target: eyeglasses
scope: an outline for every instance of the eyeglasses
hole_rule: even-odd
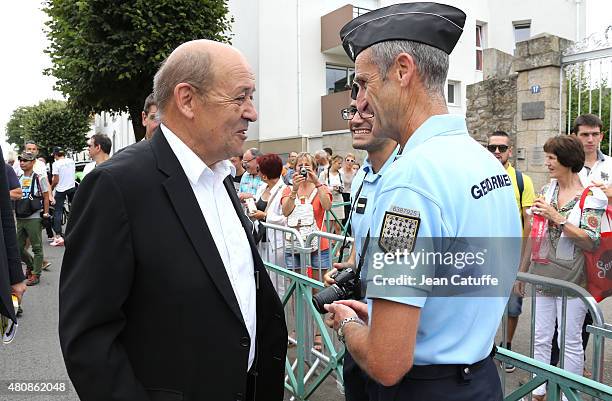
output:
[[[506,152],[509,148],[509,146],[507,145],[487,145],[487,149],[492,153],[496,153],[495,152],[498,148],[501,154],[502,153]]]
[[[365,112],[359,112],[357,108],[355,107],[350,107],[341,110],[341,115],[343,119],[347,121],[352,120],[355,115],[356,114],[360,114],[359,115],[362,119],[366,119],[373,118],[374,114],[373,113],[364,111]]]

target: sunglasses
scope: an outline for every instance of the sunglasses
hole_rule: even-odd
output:
[[[487,145],[487,149],[492,153],[494,153],[498,148],[500,152],[501,153],[502,153],[506,152],[509,148],[509,146],[507,145]]]
[[[346,159],[346,162],[353,163],[356,161],[352,159]]]

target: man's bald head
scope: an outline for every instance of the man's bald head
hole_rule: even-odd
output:
[[[186,83],[197,89],[202,95],[206,94],[207,89],[211,87],[214,82],[215,74],[219,64],[229,57],[238,56],[242,57],[238,51],[229,45],[209,40],[202,39],[187,42],[182,44],[174,50],[162,64],[154,78],[154,95],[157,100],[159,113],[163,114],[172,98],[176,86],[181,83]],[[210,56],[214,53],[214,58]]]

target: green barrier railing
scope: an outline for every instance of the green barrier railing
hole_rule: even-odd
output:
[[[286,361],[285,389],[293,395],[292,400],[307,401],[328,377],[333,376],[339,386],[343,386],[342,363],[345,347],[335,339],[335,334],[325,326],[322,316],[317,312],[312,303],[313,292],[324,288],[323,284],[304,275],[283,268],[266,260],[265,265],[270,272],[286,280],[286,289],[281,298],[286,312],[294,317],[295,337],[288,340],[295,345],[295,357],[293,363],[288,355]],[[548,383],[547,401],[559,401],[562,391],[569,401],[581,401],[580,393],[603,400],[612,401],[612,388],[606,384],[580,376],[503,348],[499,348],[495,358],[503,363],[511,364],[530,373],[531,377],[529,381],[505,396],[504,401],[517,401],[526,396],[531,399],[530,393],[541,384]],[[597,304],[584,289],[572,284],[556,280],[524,273],[519,273],[518,279],[532,284],[543,284],[563,288],[563,298],[570,296],[577,296],[583,299],[593,314],[594,324],[586,328],[594,337],[594,378],[602,380],[604,340],[612,338],[612,326],[605,324],[601,310]],[[341,243],[343,236],[322,232],[317,232],[310,235],[305,241],[297,240],[301,245],[292,251],[300,254],[302,272],[306,273],[306,266],[310,265],[311,249],[303,247],[303,243],[309,243],[313,235]],[[315,332],[321,333],[323,350],[319,351],[314,348],[312,339]],[[264,223],[269,229],[297,234],[296,230]],[[531,355],[533,355],[533,330],[532,337]],[[564,326],[564,316],[560,327]],[[343,399],[339,393],[338,400]],[[565,347],[562,343],[562,354]]]
[[[345,351],[343,347],[337,347],[324,323],[323,318],[316,310],[312,302],[313,289],[320,289],[324,288],[323,284],[306,276],[290,271],[266,262],[266,267],[271,271],[284,277],[289,283],[282,300],[285,309],[291,308],[295,319],[295,360],[292,364],[289,355],[286,359],[286,374],[285,387],[298,401],[307,400],[328,377],[333,373],[339,383],[343,383],[342,376],[342,362]],[[321,334],[323,347],[328,353],[324,354],[310,347],[310,341],[312,334],[309,322],[313,322],[315,327]],[[317,359],[308,366],[309,354],[313,354]],[[318,369],[323,364],[322,369]]]
[[[333,223],[337,223],[341,229],[340,236],[344,236],[349,228],[349,222],[345,225],[343,224],[342,219],[338,219],[338,218],[332,209],[342,206],[342,207],[351,205],[351,202],[334,202],[330,210],[326,211],[325,218],[325,226],[328,233],[332,232]],[[333,261],[337,262],[337,254],[339,250],[341,245],[341,241],[337,241],[334,245],[330,247],[330,253],[332,256]],[[345,254],[344,256],[349,256]]]
[[[498,348],[495,358],[504,363],[509,363],[519,368],[536,375],[527,382],[504,398],[505,401],[518,401],[530,396],[531,392],[542,384],[548,382],[546,397],[547,401],[555,401],[560,399],[560,392],[564,393],[568,400],[573,401],[582,401],[580,393],[594,397],[598,399],[610,401],[612,398],[612,388],[604,384],[569,372],[564,370],[508,350],[504,348]]]

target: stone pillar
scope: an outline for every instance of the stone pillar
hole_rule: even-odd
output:
[[[547,139],[559,134],[560,126],[565,120],[565,87],[561,88],[564,93],[560,93],[560,78],[561,52],[572,42],[555,36],[546,34],[540,37],[517,43],[513,68],[518,73],[517,92],[516,140],[514,146],[516,158],[516,167],[527,174],[532,178],[537,193],[548,180],[548,172],[544,165],[545,155],[543,151],[543,146]]]

